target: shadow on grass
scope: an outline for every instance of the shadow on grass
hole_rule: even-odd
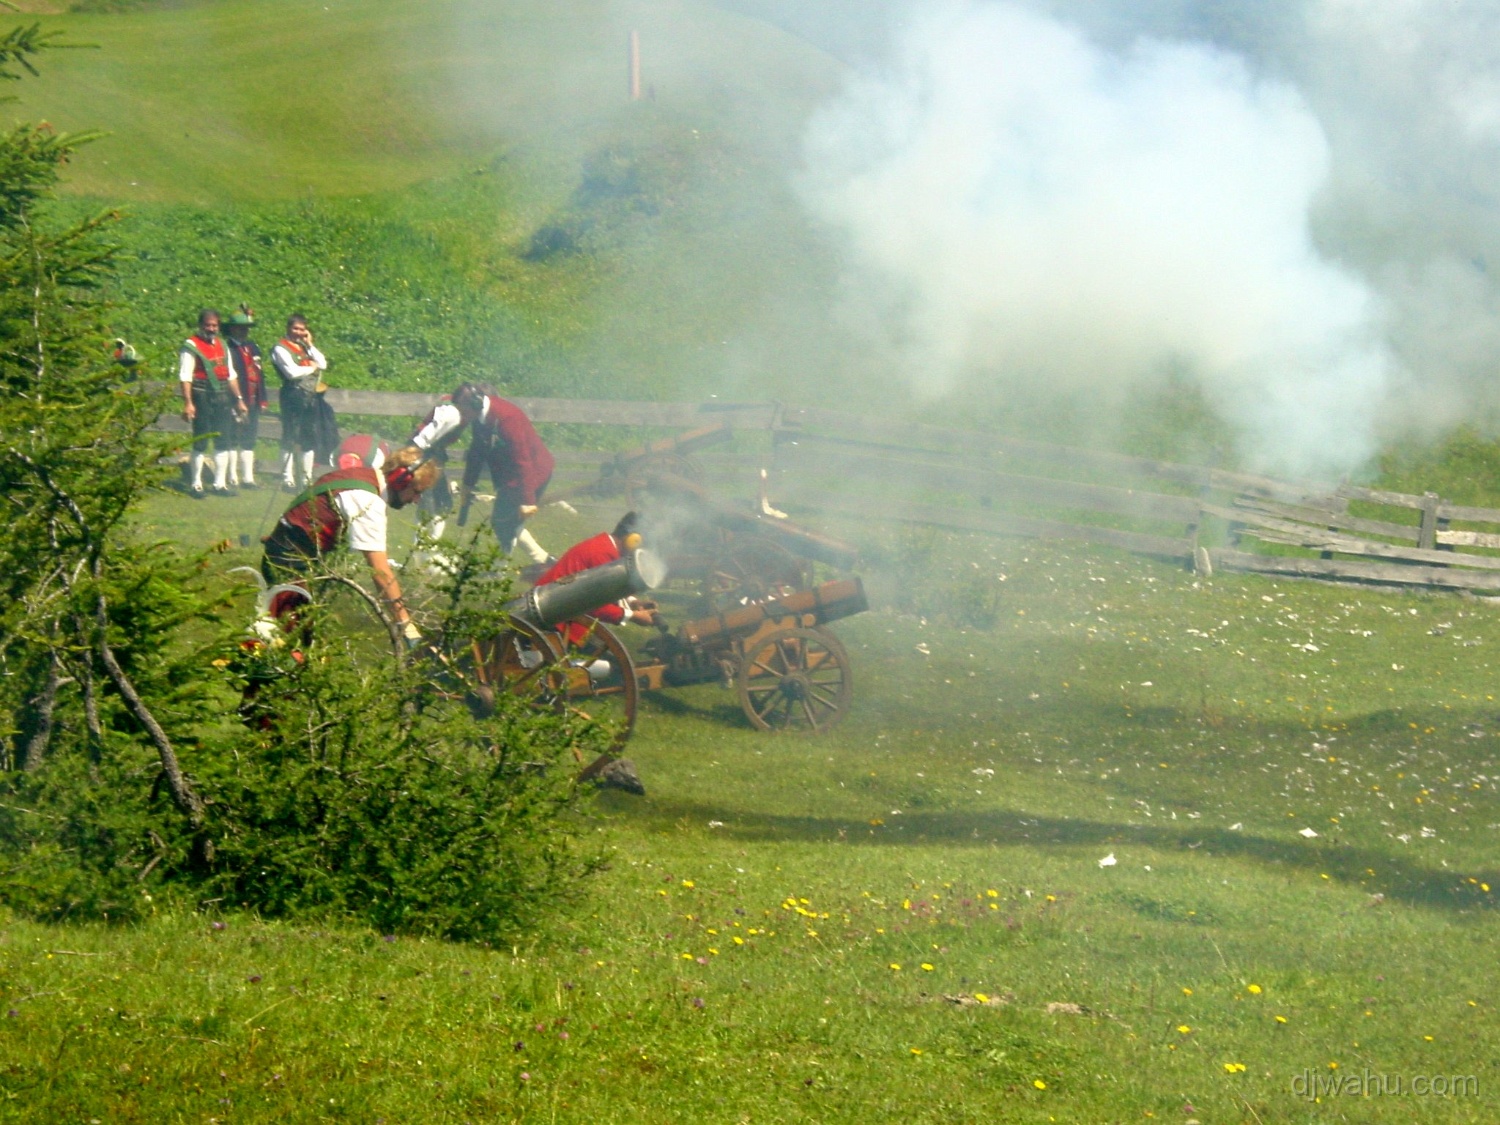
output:
[[[1133,843],[1161,850],[1180,850],[1200,857],[1219,856],[1246,858],[1291,870],[1314,871],[1409,904],[1461,911],[1496,908],[1495,895],[1484,892],[1479,884],[1500,885],[1500,868],[1470,874],[1431,869],[1373,849],[1341,846],[1336,837],[1325,837],[1318,844],[1282,842],[1243,832],[1214,829],[1193,830],[992,812],[908,812],[897,823],[874,826],[859,820],[735,812],[718,805],[669,801],[653,802],[648,816],[664,822],[701,824],[713,819],[725,821],[722,833],[743,841],[788,841],[837,842],[855,846],[896,847],[937,844],[1030,846],[1044,848],[1050,844],[1110,848]]]
[[[723,700],[705,706],[663,691],[645,693],[643,699],[651,708],[660,713],[679,717],[696,719],[730,730],[749,731],[753,730],[741,709],[728,692],[723,692]]]

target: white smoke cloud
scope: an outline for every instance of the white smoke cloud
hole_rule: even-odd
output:
[[[1309,213],[1329,174],[1329,147],[1319,123],[1294,86],[1257,76],[1233,53],[1205,44],[1138,38],[1125,48],[1107,51],[1070,26],[1009,4],[959,0],[926,10],[911,23],[883,73],[858,75],[812,122],[806,140],[802,195],[817,216],[845,232],[851,249],[848,299],[891,333],[914,386],[937,395],[984,379],[1003,387],[1049,385],[1108,402],[1172,364],[1192,370],[1219,411],[1242,427],[1247,449],[1263,467],[1302,472],[1347,471],[1368,456],[1391,365],[1381,334],[1382,306],[1366,281],[1320,255],[1310,234]]]

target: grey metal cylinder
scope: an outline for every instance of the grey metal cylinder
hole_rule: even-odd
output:
[[[549,627],[585,614],[598,607],[658,587],[665,579],[668,570],[661,558],[647,549],[642,548],[617,560],[540,585],[506,605],[507,612],[540,627]]]

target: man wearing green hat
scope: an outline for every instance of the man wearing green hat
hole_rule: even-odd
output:
[[[266,393],[261,349],[248,335],[255,322],[252,309],[243,303],[225,322],[229,354],[246,407],[233,429],[229,471],[230,483],[246,489],[255,489],[255,450],[261,413],[268,402]]]

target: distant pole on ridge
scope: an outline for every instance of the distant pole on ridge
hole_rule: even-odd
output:
[[[632,101],[641,100],[640,47],[639,31],[633,29],[629,35],[628,67],[629,71],[629,96]]]

